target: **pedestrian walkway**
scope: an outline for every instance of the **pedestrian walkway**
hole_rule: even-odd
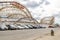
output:
[[[50,34],[42,37],[42,38],[35,39],[38,40],[60,40],[60,31],[57,31],[54,36],[51,36]]]

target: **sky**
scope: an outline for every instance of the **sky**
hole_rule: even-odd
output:
[[[22,4],[28,8],[31,13],[31,14],[33,17],[34,18],[37,20],[39,20],[43,18],[43,17],[54,16],[55,18],[55,23],[59,23],[60,25],[59,21],[60,23],[60,0],[4,0],[5,1],[16,1]],[[0,1],[4,1],[2,0],[0,0]]]

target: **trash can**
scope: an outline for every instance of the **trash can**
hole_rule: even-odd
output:
[[[54,32],[55,31],[51,30],[51,36],[54,36]]]

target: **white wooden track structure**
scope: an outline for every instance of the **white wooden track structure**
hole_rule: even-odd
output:
[[[31,14],[27,8],[21,4],[17,2],[13,1],[12,2],[10,1],[6,1],[4,2],[0,2],[0,23],[11,24],[22,24],[20,23],[27,24],[34,24],[38,23],[31,15]]]
[[[54,17],[52,16],[48,17],[45,17],[41,19],[41,24],[47,24],[52,25],[54,22]]]

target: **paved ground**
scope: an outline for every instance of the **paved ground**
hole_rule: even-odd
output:
[[[45,36],[41,38],[39,37],[36,39],[34,40],[60,40],[60,29],[56,31],[54,36],[48,35]]]
[[[30,29],[24,30],[26,29],[22,30],[15,30],[9,31],[11,30],[7,31],[0,31],[0,40],[41,40],[39,39],[45,37],[43,36],[49,35],[50,37],[50,33],[51,29]],[[59,30],[60,30],[59,28],[54,28],[53,30],[56,32]]]

